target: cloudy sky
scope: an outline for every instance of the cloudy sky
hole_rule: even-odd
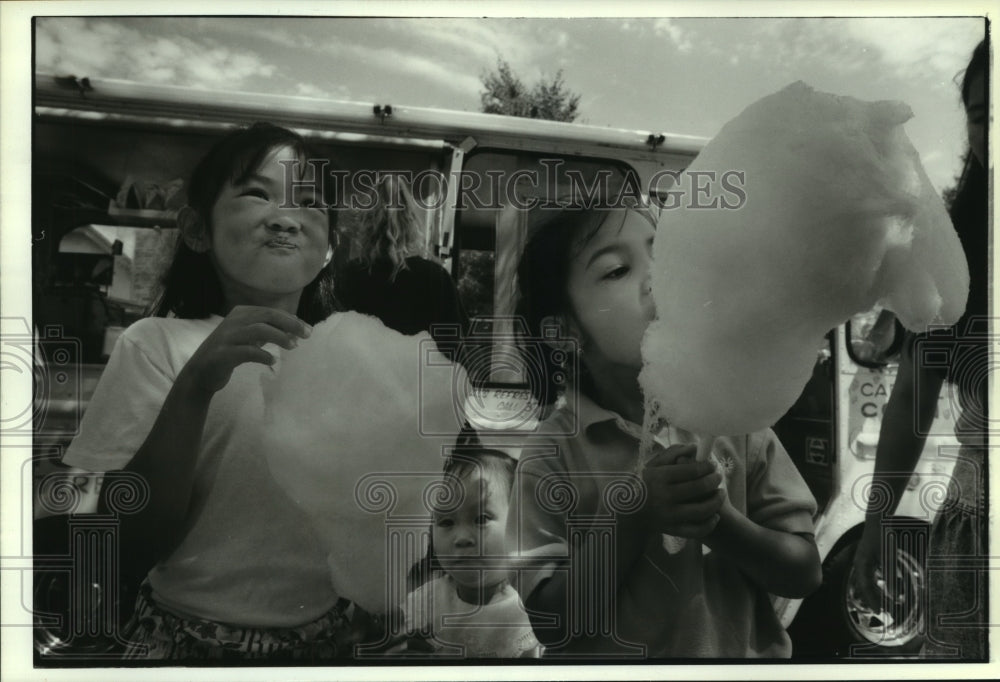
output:
[[[477,111],[481,76],[501,56],[527,81],[562,70],[567,87],[581,94],[580,121],[595,125],[709,136],[752,101],[798,79],[822,90],[869,99],[900,99],[910,104],[916,117],[906,126],[937,188],[952,184],[964,146],[964,120],[955,82],[973,47],[984,36],[984,21],[971,18],[754,19],[578,18],[544,19],[337,18],[62,17],[39,19],[36,25],[36,69],[41,72],[122,79],[205,88],[310,96]]]

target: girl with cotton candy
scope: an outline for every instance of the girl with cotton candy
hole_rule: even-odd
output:
[[[534,336],[544,339],[543,328],[557,327],[562,333],[550,343],[560,353],[579,352],[581,376],[571,377],[556,408],[540,427],[541,437],[521,453],[508,520],[508,545],[532,566],[520,571],[520,590],[547,655],[644,655],[648,657],[788,657],[791,642],[775,616],[768,593],[801,598],[820,584],[819,558],[811,535],[815,501],[772,431],[715,440],[711,451],[726,467],[718,471],[709,461],[696,461],[692,434],[671,427],[662,433],[642,473],[643,491],[635,505],[617,504],[611,490],[634,481],[639,462],[644,403],[638,376],[643,367],[642,340],[655,313],[650,283],[656,221],[643,208],[589,208],[578,206],[555,211],[541,209],[518,269],[519,309]],[[605,523],[614,521],[613,555],[602,555],[600,541],[570,542],[575,527]],[[567,371],[554,362],[548,369],[552,385],[534,387],[540,401],[553,403],[556,383]],[[573,574],[590,570],[595,591],[570,595]],[[672,553],[664,544],[664,533],[692,540]],[[582,615],[607,622],[578,622]]]
[[[715,451],[716,436],[750,432],[772,425],[790,408],[809,379],[819,341],[833,327],[878,304],[895,313],[904,326],[914,331],[955,323],[965,308],[970,278],[960,242],[902,127],[913,112],[902,102],[869,102],[818,92],[799,81],[755,103],[724,127],[688,168],[690,180],[700,172],[715,176],[736,168],[743,174],[746,200],[740,207],[663,212],[659,220],[653,256],[652,293],[658,315],[643,339],[644,366],[640,378],[646,400],[645,443],[664,438],[664,424],[697,432],[699,460],[721,466]],[[685,547],[681,538],[664,538],[667,548]]]
[[[266,123],[234,131],[217,142],[193,170],[188,205],[178,217],[181,236],[155,316],[136,322],[121,335],[64,461],[97,472],[124,468],[146,481],[137,513],[121,515],[120,535],[122,554],[152,567],[141,589],[134,616],[126,630],[129,658],[189,660],[228,659],[314,660],[352,654],[354,642],[375,636],[367,631],[370,620],[331,587],[326,558],[307,520],[274,483],[267,466],[262,435],[264,406],[261,382],[275,371],[283,351],[290,356],[332,310],[331,239],[336,220],[328,199],[304,184],[294,196],[286,196],[286,169],[297,168],[298,180],[308,176],[306,162],[317,156],[296,133]]]

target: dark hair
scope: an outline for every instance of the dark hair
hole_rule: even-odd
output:
[[[973,78],[982,73],[988,83],[988,71],[989,67],[987,49],[987,42],[985,38],[976,47],[964,72],[961,85],[961,92],[963,103],[967,105],[971,94],[971,86]]]
[[[956,194],[950,208],[950,216],[955,229],[959,236],[968,265],[970,277],[970,288],[965,312],[955,326],[959,334],[965,334],[970,321],[984,319],[988,313],[989,279],[988,274],[989,234],[988,211],[988,181],[987,170],[968,152]]]
[[[245,181],[273,150],[287,146],[294,150],[302,163],[321,157],[301,136],[287,129],[268,123],[256,123],[249,127],[235,130],[216,142],[193,170],[188,187],[188,203],[211,231],[210,217],[214,205],[227,182],[235,184]],[[183,238],[179,238],[174,257],[162,280],[161,293],[152,307],[154,316],[164,317],[171,313],[180,318],[197,319],[223,313],[225,305],[222,288],[209,254],[197,252],[188,247]],[[333,292],[333,271],[328,265],[302,290],[297,315],[309,324],[321,321],[337,308]],[[335,203],[330,200],[328,188],[332,183],[323,182],[324,203],[328,206],[330,244],[334,245],[338,212]]]
[[[954,226],[960,238],[969,268],[970,278],[970,288],[966,310],[955,327],[959,334],[966,334],[969,323],[976,323],[988,314],[988,257],[989,247],[988,198],[988,179],[986,169],[975,159],[970,150],[965,157],[962,174],[949,212]],[[974,49],[962,80],[961,91],[963,102],[967,105],[971,94],[972,80],[978,75],[984,75],[988,84],[989,71],[987,42],[985,38]],[[989,90],[987,85],[986,92],[987,98]]]
[[[570,261],[593,238],[608,219],[624,210],[646,211],[640,207],[606,208],[607,204],[599,204],[597,208],[574,201],[559,208],[544,206],[537,208],[529,215],[528,238],[518,264],[517,275],[518,298],[514,312],[525,323],[529,337],[526,343],[520,344],[526,367],[540,367],[542,376],[533,378],[530,387],[534,397],[544,406],[551,405],[573,377],[566,377],[563,365],[555,360],[554,354],[539,346],[538,339],[547,338],[541,324],[546,317],[566,315],[571,309],[567,287]],[[581,365],[579,379],[581,390],[590,391],[590,380],[585,368]]]
[[[498,483],[502,486],[502,492],[509,497],[513,484],[516,461],[504,452],[487,448],[480,447],[465,449],[461,451],[457,450],[447,459],[444,469],[446,478],[451,477],[455,480],[465,480],[473,474],[478,473],[485,479]]]
[[[961,405],[976,405],[982,397],[975,394],[977,388],[976,373],[967,371],[969,367],[985,367],[989,366],[988,347],[982,326],[989,313],[989,267],[988,174],[969,149],[965,156],[962,173],[948,212],[959,237],[968,266],[970,279],[966,309],[953,328],[954,338],[962,341],[955,348],[960,352],[950,353],[951,361],[947,366],[947,378],[958,385]],[[983,40],[975,48],[964,74],[961,86],[962,102],[968,105],[973,77],[983,73],[987,81],[986,96],[989,97],[987,40]],[[979,410],[966,411],[967,414],[984,414],[985,405],[981,405]],[[986,386],[983,381],[978,387]],[[987,126],[987,147],[989,134]]]

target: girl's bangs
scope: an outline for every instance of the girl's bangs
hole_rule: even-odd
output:
[[[249,148],[238,154],[233,163],[229,179],[234,184],[240,184],[246,181],[261,168],[268,156],[285,147],[291,147],[295,152],[299,167],[304,169],[304,164],[308,162],[309,154],[306,148],[302,144],[292,140],[269,140],[263,144]]]

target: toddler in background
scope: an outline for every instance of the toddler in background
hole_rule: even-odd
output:
[[[408,650],[470,658],[540,658],[541,646],[535,637],[520,597],[509,581],[506,554],[506,530],[509,500],[516,462],[503,452],[478,447],[457,450],[446,462],[441,492],[436,496],[429,555],[432,578],[409,593],[403,608],[405,628],[409,636]]]

